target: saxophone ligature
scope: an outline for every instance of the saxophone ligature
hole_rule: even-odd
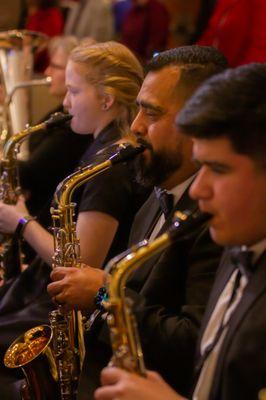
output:
[[[30,136],[37,134],[43,131],[65,123],[72,118],[69,114],[60,113],[56,113],[51,115],[49,119],[37,125],[28,128],[10,137],[5,144],[1,160],[0,171],[0,200],[6,204],[15,205],[21,193],[21,190],[19,182],[18,165],[17,158],[22,142]],[[10,262],[8,254],[12,244],[12,235],[6,234],[2,234],[0,237],[0,273],[1,279],[6,280],[10,277],[9,275],[8,266]],[[11,262],[16,263],[16,271],[18,272],[21,262],[18,256],[15,261],[13,258]]]
[[[57,309],[49,313],[50,332],[45,325],[34,328],[34,336],[30,330],[29,335],[37,340],[37,345],[32,345],[29,352],[24,334],[11,345],[5,354],[4,365],[10,368],[16,368],[21,366],[26,378],[27,388],[23,390],[30,394],[29,399],[34,400],[72,400],[76,399],[77,387],[82,361],[84,356],[83,329],[80,311],[67,311],[59,304]],[[107,170],[117,163],[126,162],[145,150],[143,144],[135,147],[128,143],[115,144],[116,152],[102,162],[82,167],[64,179],[57,189],[54,199],[55,204],[51,211],[53,224],[54,252],[52,267],[61,266],[70,266],[80,267],[81,262],[79,241],[76,234],[75,213],[75,205],[72,201],[74,191],[80,186],[97,175]],[[49,362],[49,369],[54,370],[53,366],[56,365],[56,373],[51,374],[50,378],[53,382],[46,387],[52,387],[56,383],[57,389],[52,396],[42,386],[42,369],[34,368],[35,374],[31,374],[32,369],[31,364],[35,364],[39,357]],[[26,343],[24,350],[26,356],[21,363],[20,349],[16,346],[18,342]],[[44,347],[38,346],[40,339]],[[49,349],[50,357],[45,356]],[[41,392],[44,397],[37,397]]]
[[[144,240],[110,261],[105,268],[106,274],[107,299],[102,300],[102,305],[108,313],[107,322],[109,326],[111,342],[113,353],[110,364],[140,375],[145,376],[145,368],[143,354],[139,337],[136,319],[132,311],[132,304],[129,298],[126,298],[125,292],[126,282],[129,276],[147,260],[154,255],[165,249],[171,244],[181,239],[184,240],[191,234],[191,228],[199,225],[208,220],[209,215],[201,213],[198,209],[194,212],[184,211],[176,211],[173,223],[167,232],[161,235],[153,241]]]

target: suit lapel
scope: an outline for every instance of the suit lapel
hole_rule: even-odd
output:
[[[217,271],[215,280],[209,299],[204,316],[202,320],[199,336],[198,342],[197,353],[197,359],[200,359],[200,345],[202,337],[215,307],[218,300],[225,286],[233,272],[236,267],[231,263],[230,258],[229,252],[225,251],[222,256],[219,267]],[[196,369],[197,371],[197,366]]]
[[[235,334],[239,327],[249,310],[252,305],[266,288],[266,252],[265,250],[257,264],[256,269],[256,273],[253,275],[244,292],[244,297],[242,302],[241,300],[230,320],[228,331],[225,337],[221,350],[219,357],[215,374],[215,378],[213,384],[210,398],[216,398],[216,393],[219,387],[221,375],[224,365],[225,358]]]
[[[128,286],[135,289],[139,291],[144,285],[146,280],[154,266],[158,261],[162,255],[162,251],[151,258],[144,264],[143,268],[139,268],[132,276],[128,281]],[[172,221],[175,211],[179,210],[183,211],[187,209],[193,210],[197,207],[197,203],[188,196],[188,188],[175,206],[170,216],[165,222],[160,230],[157,235],[157,237],[166,231],[172,223]],[[150,223],[155,215],[157,220],[160,212],[158,201],[154,192],[156,207],[153,208],[151,204],[146,207],[143,213],[143,217],[145,217],[145,212],[150,214],[149,222],[150,220]],[[143,228],[142,233],[145,232],[145,234],[150,233],[150,226],[143,221]],[[142,240],[146,235],[141,236],[141,227],[138,233],[138,240]],[[137,286],[136,287],[134,281],[135,281]],[[131,243],[137,243],[136,241]],[[148,201],[144,204],[146,205]],[[156,209],[157,215],[155,212]],[[133,236],[136,238],[136,235]]]
[[[161,213],[159,203],[157,199],[154,191],[153,191],[140,210],[137,214],[133,223],[129,240],[129,247],[137,243],[145,238],[147,238],[151,229],[157,221],[160,214]]]

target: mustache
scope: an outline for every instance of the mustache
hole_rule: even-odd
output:
[[[138,138],[137,141],[138,144],[142,145],[150,150],[154,151],[153,150],[153,149],[152,145],[148,142],[141,138]]]

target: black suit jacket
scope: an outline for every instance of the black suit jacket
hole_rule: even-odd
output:
[[[200,325],[221,253],[221,249],[212,242],[209,236],[207,227],[204,225],[191,231],[191,235],[188,239],[173,245],[168,249],[151,258],[136,271],[127,282],[127,295],[133,299],[136,306],[134,310],[136,314],[147,367],[159,371],[169,383],[182,393],[187,394],[191,383],[195,349]],[[88,394],[88,387],[93,392],[101,368],[106,365],[110,356],[110,346],[106,338],[107,330],[106,325],[90,337],[88,344],[88,363],[85,367],[79,390],[79,399],[85,399]],[[137,215],[133,226],[130,240],[132,244],[144,239],[154,225],[154,221],[160,212],[158,202],[153,193]],[[174,209],[194,209],[198,206],[189,198],[187,191]],[[166,222],[159,233],[164,232],[171,223],[171,216]],[[85,378],[86,372],[90,378],[88,382]]]
[[[266,387],[266,320],[265,316],[266,302],[266,253],[265,251],[258,261],[254,271],[244,291],[242,298],[230,320],[228,331],[224,340],[218,360],[210,395],[208,400],[233,400],[237,399],[246,400],[253,400],[257,399],[259,390]],[[217,274],[217,278],[214,285],[203,321],[200,336],[201,339],[218,299],[233,271],[234,267],[230,264],[228,254],[225,253]],[[200,372],[198,368],[197,376]],[[199,360],[198,365],[200,365],[200,357]]]
[[[135,301],[135,307],[146,364],[148,368],[158,370],[168,382],[182,394],[186,394],[191,383],[195,349],[200,325],[219,261],[221,253],[221,248],[214,244],[210,238],[206,223],[196,228],[192,229],[189,238],[177,242],[164,251],[151,258],[135,272],[127,284],[129,294]],[[143,230],[137,238],[138,229],[147,229],[147,234],[150,234],[150,226],[154,224],[154,217],[158,212],[158,200],[154,197],[148,201],[137,216],[132,230],[131,241],[136,242],[143,237]],[[160,234],[166,231],[171,224],[173,214],[175,210],[197,209],[197,204],[188,195],[187,190],[174,208],[172,213],[161,229]],[[148,218],[146,207],[151,211]]]

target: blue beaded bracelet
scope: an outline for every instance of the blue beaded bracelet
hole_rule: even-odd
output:
[[[105,309],[102,303],[104,302],[102,301],[107,301],[108,299],[108,295],[107,291],[105,287],[101,287],[98,291],[94,299],[95,306],[102,311],[106,310]]]

